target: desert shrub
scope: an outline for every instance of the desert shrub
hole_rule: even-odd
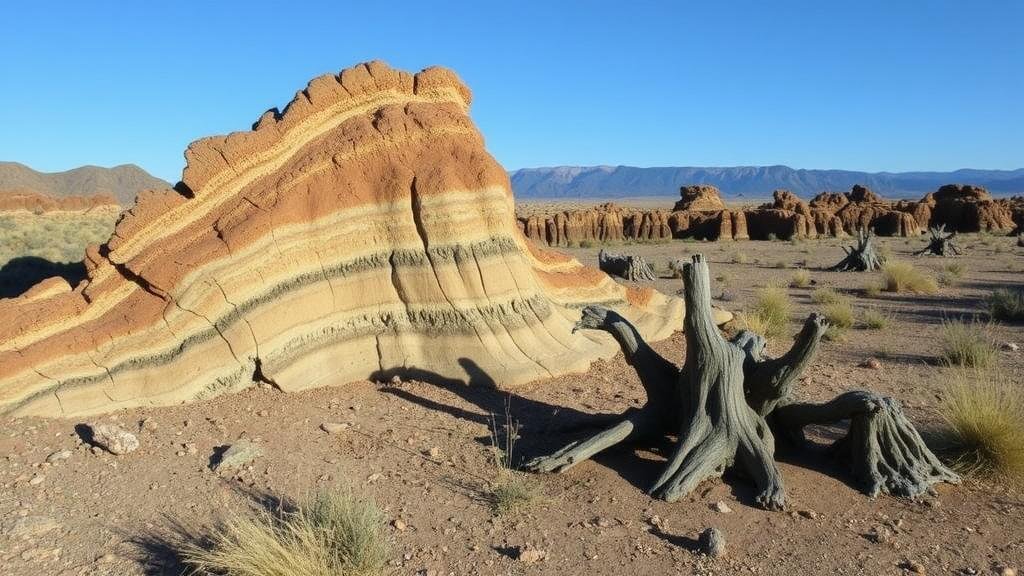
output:
[[[774,338],[784,333],[792,310],[792,304],[787,293],[783,289],[776,287],[766,287],[758,291],[757,298],[753,311],[753,315],[757,316],[763,327],[763,332],[758,332],[768,338]]]
[[[385,516],[372,501],[355,499],[348,490],[318,492],[291,511],[271,512],[264,510],[254,514],[231,513],[225,520],[210,528],[203,538],[182,544],[180,553],[184,563],[198,574],[233,576],[317,576],[328,574],[368,576],[382,573],[389,554],[385,533]]]
[[[755,313],[745,313],[741,312],[736,314],[735,319],[737,327],[741,330],[748,330],[758,334],[765,335],[768,329],[767,322],[759,315]]]
[[[938,290],[938,286],[934,278],[907,262],[897,261],[892,261],[884,264],[882,269],[883,281],[883,290],[890,292],[908,292],[918,294],[935,294]]]
[[[833,289],[831,288],[819,288],[814,291],[811,296],[812,301],[817,304],[829,304],[838,302],[843,300],[843,296]]]
[[[36,215],[28,212],[15,212],[0,215],[0,266],[17,257],[29,256],[41,258],[54,262],[78,262],[84,259],[85,248],[89,245],[103,243],[111,236],[118,213],[116,208],[95,210],[88,212],[49,212]]]
[[[811,283],[811,275],[806,269],[798,269],[792,276],[790,282],[790,287],[807,288]]]
[[[854,311],[852,306],[849,301],[845,299],[844,299],[824,305],[822,309],[822,313],[831,325],[839,329],[846,329],[852,327],[855,321]]]
[[[874,330],[886,329],[893,321],[892,315],[873,308],[868,308],[861,313],[860,323],[865,329]]]
[[[940,412],[946,424],[947,448],[952,452],[954,465],[965,473],[992,474],[1018,484],[1024,479],[1024,395],[1002,372],[977,368],[961,368],[955,370],[950,387],[946,392],[940,405]]]
[[[891,248],[888,244],[884,243],[879,243],[877,247],[877,255],[880,261],[884,263],[893,259],[893,253]]]
[[[873,298],[879,297],[881,294],[881,287],[873,284],[869,285],[862,290],[863,295],[866,297]]]
[[[745,264],[750,262],[750,259],[748,255],[742,252],[733,252],[731,255],[731,262],[734,264]]]
[[[846,329],[842,327],[830,324],[822,336],[824,340],[840,342],[845,340],[846,336]]]
[[[992,339],[988,334],[987,325],[975,322],[948,321],[943,323],[941,340],[943,358],[950,364],[961,366],[983,368],[991,366],[997,358],[997,349]]]
[[[986,299],[990,316],[995,320],[1004,321],[1024,321],[1024,290],[1018,289],[997,289],[990,294]]]

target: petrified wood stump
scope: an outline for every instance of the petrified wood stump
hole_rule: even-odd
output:
[[[880,269],[884,260],[878,255],[872,242],[873,234],[871,231],[867,231],[860,229],[857,233],[857,244],[851,248],[843,247],[847,257],[829,269],[833,271],[872,271]]]
[[[938,227],[930,227],[928,230],[931,237],[928,245],[924,248],[914,253],[916,255],[930,254],[939,256],[960,255],[964,253],[953,241],[957,233],[954,231],[947,235],[945,232],[945,224]]]
[[[745,330],[726,341],[712,320],[708,263],[699,254],[682,267],[686,313],[684,324],[687,354],[681,371],[651,348],[625,318],[607,309],[594,306],[585,308],[575,328],[604,330],[616,337],[628,362],[634,367],[649,397],[643,407],[627,409],[618,422],[590,437],[568,445],[550,455],[531,460],[525,468],[539,472],[563,472],[620,442],[651,442],[664,435],[678,434],[676,449],[648,492],[670,502],[689,494],[704,480],[722,475],[727,468],[738,472],[754,483],[758,491],[757,502],[768,509],[781,509],[785,502],[784,484],[774,460],[775,433],[800,443],[805,426],[851,420],[848,434],[832,446],[832,452],[847,462],[869,495],[881,492],[914,498],[939,482],[958,482],[958,477],[936,459],[893,399],[862,391],[849,392],[821,405],[792,400],[793,385],[811,360],[828,325],[824,318],[814,313],[805,322],[791,349],[776,360],[765,356],[765,338]]]
[[[654,281],[656,277],[651,267],[641,256],[633,255],[619,255],[606,252],[602,249],[599,253],[598,257],[599,261],[599,268],[607,274],[617,276],[632,281]]]

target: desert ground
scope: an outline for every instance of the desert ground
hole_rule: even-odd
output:
[[[229,514],[279,508],[320,488],[342,486],[378,502],[388,518],[389,568],[395,575],[502,574],[1010,574],[1024,566],[1024,494],[1011,484],[969,475],[960,486],[943,485],[919,502],[863,495],[842,467],[820,454],[781,449],[778,455],[788,492],[788,510],[774,513],[755,506],[751,485],[738,478],[708,481],[688,499],[669,504],[644,494],[673,444],[614,449],[561,475],[527,475],[534,499],[509,513],[496,514],[489,493],[501,474],[492,448],[514,434],[513,465],[551,451],[577,437],[590,414],[615,413],[642,402],[643,388],[621,355],[594,364],[586,374],[563,376],[503,393],[480,381],[471,386],[410,381],[358,382],[344,387],[285,394],[266,386],[185,406],[124,410],[87,421],[116,423],[138,434],[140,449],[119,457],[83,443],[80,420],[23,418],[3,420],[0,436],[0,518],[0,564],[4,575],[182,574],[184,568],[174,549],[178,539]],[[830,287],[850,298],[855,310],[878,309],[893,320],[885,330],[850,329],[826,343],[800,383],[800,397],[821,401],[849,389],[872,389],[899,398],[912,421],[923,431],[942,428],[938,409],[952,370],[939,361],[943,321],[984,315],[984,297],[995,288],[1020,284],[1024,255],[1011,236],[962,235],[967,254],[956,258],[912,257],[925,238],[879,238],[881,248],[947,279],[936,296],[863,292],[879,281],[879,274],[823,271],[841,258],[844,240],[671,242],[566,249],[568,253],[595,267],[599,248],[645,256],[661,277],[652,284],[665,293],[675,293],[682,285],[667,273],[667,262],[701,252],[710,260],[718,305],[735,312],[751,308],[763,286],[787,286],[797,267],[809,270],[813,284],[806,288],[785,288],[795,306],[786,335],[772,340],[769,351],[782,353],[806,316],[820,307],[810,299],[815,288]],[[1020,325],[989,325],[1001,368],[1020,385],[1024,356],[1009,344],[1024,344]],[[264,453],[241,470],[217,473],[210,468],[224,448],[244,437],[259,443]],[[698,551],[697,536],[708,527],[720,528],[727,537],[727,555],[715,559]],[[685,343],[679,332],[653,346],[667,357],[681,363]],[[954,261],[962,270],[953,278],[947,268]],[[827,439],[836,432],[822,429],[815,435]]]

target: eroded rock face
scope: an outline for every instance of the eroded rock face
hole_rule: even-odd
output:
[[[269,110],[247,131],[197,140],[188,147],[182,182],[173,189],[146,191],[121,218],[108,244],[87,250],[88,278],[72,290],[35,289],[30,296],[0,301],[0,413],[47,415],[91,414],[129,406],[179,403],[248,387],[258,378],[288,391],[398,375],[479,382],[507,387],[555,374],[585,370],[592,360],[617,352],[614,340],[571,331],[580,307],[592,303],[609,304],[636,323],[648,338],[665,337],[681,324],[682,302],[647,289],[624,288],[599,271],[527,242],[517,228],[508,175],[484,148],[483,139],[468,116],[470,90],[449,70],[435,67],[413,75],[374,62],[313,79],[282,112]],[[587,229],[605,237],[624,233],[625,216],[611,210],[566,222],[564,230]],[[664,222],[630,220],[629,230],[660,235]]]
[[[116,199],[112,194],[100,194],[89,196],[54,197],[44,194],[28,190],[15,190],[13,191],[0,191],[0,212],[22,210],[38,213],[60,211],[85,211],[98,208],[120,209]]]
[[[982,188],[969,185],[947,185],[917,201],[887,201],[866,187],[857,185],[847,193],[823,192],[807,203],[788,190],[774,190],[772,202],[752,209],[736,210],[726,208],[714,186],[693,185],[681,187],[682,199],[676,203],[673,211],[631,209],[608,204],[589,209],[565,211],[550,215],[536,214],[520,219],[520,227],[528,238],[544,245],[571,246],[589,242],[690,238],[706,240],[745,239],[837,237],[857,234],[857,230],[873,230],[878,236],[914,236],[922,234],[927,228],[945,225],[947,230],[960,232],[1024,230],[1024,198],[994,199]]]
[[[673,211],[719,211],[725,209],[725,205],[721,199],[719,190],[715,186],[709,185],[687,185],[680,188],[681,199],[673,206]]]
[[[1009,231],[1015,228],[1013,199],[995,200],[984,188],[970,185],[950,184],[941,187],[930,196],[931,211],[929,225],[934,226],[945,225],[946,230],[960,232],[999,231]]]

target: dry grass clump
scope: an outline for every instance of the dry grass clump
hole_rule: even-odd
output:
[[[818,288],[812,293],[811,298],[814,303],[819,304],[830,304],[842,301],[845,298],[832,288]]]
[[[831,325],[836,328],[844,330],[852,327],[855,322],[855,317],[853,308],[850,302],[845,299],[827,304],[822,307],[822,313]]]
[[[996,476],[1011,483],[1020,484],[1024,477],[1024,398],[1019,384],[1015,384],[1000,371],[960,368],[954,372],[952,383],[940,406],[940,412],[946,423],[946,438],[949,450],[954,454],[953,464],[963,472]]]
[[[35,214],[24,210],[0,215],[0,266],[17,257],[28,256],[43,258],[52,262],[78,262],[84,259],[85,248],[91,244],[99,244],[110,238],[120,208],[96,209],[87,212],[49,212]]]
[[[953,286],[959,283],[959,282],[964,276],[966,269],[962,263],[954,262],[943,267],[938,276],[938,284],[945,286]]]
[[[942,334],[942,352],[944,360],[952,365],[980,368],[987,368],[994,364],[998,354],[996,346],[987,331],[988,325],[972,322],[951,321],[943,323]]]
[[[805,269],[798,269],[792,276],[789,283],[790,287],[803,288],[810,286],[811,282],[811,274]]]
[[[369,576],[383,573],[390,549],[385,536],[385,516],[372,501],[356,499],[346,490],[318,492],[291,512],[272,513],[264,510],[255,514],[233,513],[209,531],[201,541],[183,543],[180,551],[183,561],[195,574],[229,576],[320,576],[328,574]]]
[[[518,437],[518,424],[511,418],[509,401],[506,401],[504,434],[500,440],[496,418],[491,415],[491,441],[496,469],[495,480],[488,485],[487,498],[495,515],[500,516],[517,512],[531,505],[537,498],[537,487],[528,477],[514,469],[513,456],[515,443]]]
[[[918,294],[934,294],[939,290],[935,279],[908,262],[898,261],[884,263],[882,268],[883,284],[883,290],[890,292],[908,292]]]
[[[1018,289],[997,289],[990,294],[986,299],[990,316],[995,320],[1004,321],[1024,321],[1024,290]]]
[[[750,258],[746,253],[740,252],[733,252],[730,259],[733,264],[746,264],[750,262]]]
[[[792,311],[792,304],[787,293],[780,287],[766,287],[758,291],[757,298],[752,314],[744,315],[740,325],[746,324],[746,328],[763,335],[768,338],[774,338],[784,333]]]
[[[879,330],[884,329],[890,325],[894,320],[893,315],[873,308],[868,308],[862,312],[860,320],[861,324],[865,329],[874,330]]]

